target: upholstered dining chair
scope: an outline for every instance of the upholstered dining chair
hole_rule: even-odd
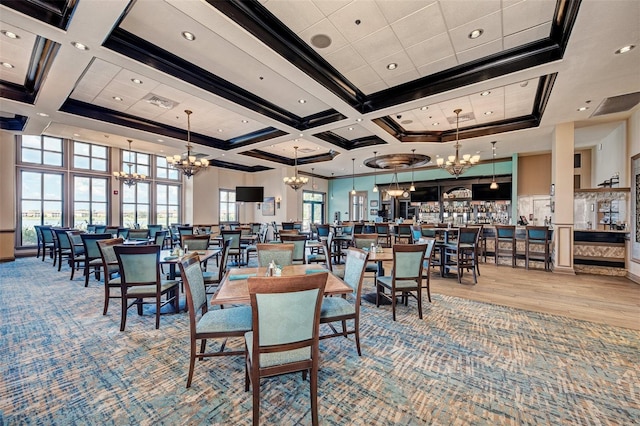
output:
[[[84,253],[84,247],[81,235],[85,232],[78,230],[67,230],[66,233],[69,239],[70,243],[74,248],[70,253],[70,261],[71,271],[70,280],[73,280],[74,278],[75,271],[80,269],[80,267],[84,267],[86,259]]]
[[[40,256],[41,249],[43,248],[43,237],[41,229],[43,227],[39,225],[34,225],[34,228],[36,232],[37,242],[37,251],[36,258],[39,258]]]
[[[422,319],[422,302],[421,291],[422,287],[421,283],[422,279],[423,262],[427,245],[425,244],[395,244],[393,247],[393,266],[392,275],[377,277],[376,282],[376,306],[380,306],[380,300],[383,298],[387,299],[392,305],[392,313],[393,321],[396,321],[396,310],[397,296],[399,292],[406,306],[408,304],[408,296],[412,296],[416,299],[417,303],[419,318]],[[386,288],[391,293],[385,293]]]
[[[104,282],[105,296],[103,310],[103,315],[107,314],[110,299],[115,298],[121,298],[120,294],[112,295],[112,290],[117,289],[119,290],[121,286],[121,281],[119,276],[113,276],[119,273],[118,259],[115,253],[114,247],[124,242],[124,238],[111,238],[113,239],[99,240],[97,243],[101,256],[103,266]]]
[[[229,337],[241,337],[252,328],[251,307],[247,305],[222,309],[209,309],[209,304],[207,300],[206,288],[197,253],[192,252],[183,257],[179,265],[184,284],[190,327],[190,356],[189,369],[186,388],[191,386],[195,363],[196,359],[218,356],[239,355],[245,354],[245,350],[225,351],[226,342]],[[218,351],[212,352],[206,352],[207,339],[224,339]],[[199,352],[197,348],[197,341],[201,342]],[[225,241],[227,248],[229,242]]]
[[[321,334],[320,339],[344,336],[345,338],[350,334],[354,334],[358,355],[361,356],[359,325],[360,303],[364,273],[365,268],[369,254],[362,250],[354,248],[349,248],[347,252],[345,264],[343,281],[353,289],[352,294],[348,296],[353,300],[349,300],[345,297],[326,297],[323,299],[320,316],[320,324],[328,324],[332,331],[330,334]],[[338,332],[331,323],[341,322],[342,330]],[[352,320],[354,322],[352,330],[347,328],[347,321]]]
[[[424,284],[422,286],[426,289],[429,303],[432,302],[430,294],[430,279],[431,269],[433,261],[434,250],[436,242],[436,238],[426,238],[422,237],[418,242],[418,244],[426,244],[426,248],[424,257],[422,275],[422,279]]]
[[[67,233],[69,229],[65,228],[54,228],[54,234],[56,238],[55,244],[56,246],[55,250],[57,257],[57,261],[58,271],[61,270],[63,258],[67,259],[68,263],[71,263],[72,255],[71,251],[74,250],[73,244],[71,242]],[[78,251],[80,252],[83,250],[79,247]]]
[[[353,239],[354,247],[366,250],[364,251],[370,250],[371,244],[378,245],[379,234],[354,234]],[[372,274],[372,277],[375,281],[378,271],[378,266],[376,262],[368,262],[364,272]]]
[[[406,241],[406,244],[410,244],[412,241],[412,225],[404,223],[405,224],[399,224],[394,227],[395,234],[394,236],[394,240],[396,244]]]
[[[102,267],[102,259],[97,243],[99,241],[113,238],[113,234],[109,233],[105,233],[103,234],[81,234],[80,237],[81,237],[84,249],[84,267],[85,287],[88,287],[89,276],[93,268],[96,280],[100,280],[100,271]]]
[[[285,266],[292,265],[293,261],[293,253],[295,249],[294,244],[288,244],[280,243],[272,244],[267,243],[265,244],[257,244],[257,249],[258,267],[267,267],[273,260],[277,266]]]
[[[226,239],[223,243],[221,251],[221,258],[218,264],[218,269],[217,273],[215,273],[208,271],[207,272],[205,267],[202,273],[207,294],[213,294],[224,276],[225,272],[226,273],[231,241]]]
[[[51,226],[41,226],[40,230],[42,234],[42,246],[43,248],[42,261],[44,261],[46,256],[47,249],[49,249],[50,258],[54,259],[55,255],[55,251],[54,234],[53,230]]]
[[[138,315],[143,315],[143,304],[155,303],[155,328],[159,329],[161,308],[171,302],[176,313],[179,311],[179,286],[177,281],[166,281],[161,279],[159,264],[160,247],[156,245],[147,245],[135,246],[115,245],[114,249],[118,262],[121,285],[121,300],[122,310],[120,331],[124,331],[126,323],[127,312],[130,307],[136,304]],[[154,302],[144,302],[144,299],[154,298]],[[164,294],[165,300],[161,301]],[[129,305],[129,299],[133,301]]]
[[[246,358],[245,391],[252,387],[253,395],[253,425],[259,425],[260,405],[260,378],[296,372],[302,372],[303,381],[310,372],[310,396],[312,425],[318,425],[318,407],[317,400],[319,349],[319,329],[320,311],[328,273],[279,277],[249,277],[248,282],[252,313],[252,331],[245,333]]]
[[[256,244],[251,244],[247,246],[245,250],[246,258],[246,263],[249,264],[249,258],[252,253],[257,253],[257,244],[267,243],[268,226],[262,226],[258,234],[258,239]]]
[[[189,251],[203,251],[208,250],[210,242],[210,236],[206,234],[198,235],[193,234],[191,235],[185,235],[181,236],[181,246],[183,249],[188,248]],[[202,263],[205,271],[208,264],[207,263],[206,261]]]
[[[329,232],[326,239],[320,241],[322,246],[322,250],[318,253],[312,253],[307,256],[307,263],[324,263],[329,271],[333,271],[332,258],[332,248],[333,232]]]
[[[147,229],[130,229],[128,232],[127,238],[130,240],[143,241],[148,241],[150,236],[150,231]]]
[[[463,275],[465,270],[469,270],[473,271],[473,275],[474,283],[477,283],[477,268],[476,264],[478,260],[477,244],[480,228],[463,227],[459,228],[457,241],[443,245],[445,252],[441,261],[445,264],[445,268],[451,268],[456,269],[459,283],[461,283]]]
[[[551,260],[552,230],[544,226],[534,226],[528,225],[525,230],[525,268],[529,270],[529,261],[534,260],[543,261],[545,271],[550,271],[552,262]]]
[[[282,243],[287,244],[294,244],[294,249],[292,257],[292,263],[297,264],[306,264],[306,245],[307,237],[304,235],[281,235],[281,239]]]
[[[495,225],[496,234],[495,237],[494,250],[495,256],[494,254],[495,263],[498,264],[498,257],[505,256],[511,259],[511,266],[516,268],[516,256],[517,252],[516,239],[516,225]]]
[[[162,231],[163,227],[162,225],[158,224],[150,224],[146,226],[149,232],[149,237],[153,239],[158,231]]]
[[[241,230],[222,230],[221,234],[223,241],[230,239],[230,247],[229,256],[234,258],[237,265],[240,266],[242,258],[243,250],[247,246],[243,247],[241,243]]]

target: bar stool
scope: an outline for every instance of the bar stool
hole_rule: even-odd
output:
[[[551,231],[545,226],[526,226],[525,251],[525,268],[529,270],[529,260],[539,260],[544,262],[545,271],[550,271],[551,262],[550,257]],[[542,250],[531,250],[537,246],[538,247],[542,246]]]
[[[512,267],[516,267],[516,251],[517,253],[515,233],[516,228],[515,225],[496,225],[495,246],[495,263],[498,264],[498,258],[501,256],[509,256],[512,260]]]

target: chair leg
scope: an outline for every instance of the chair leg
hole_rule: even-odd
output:
[[[394,291],[391,292],[392,306],[392,315],[393,321],[396,321],[396,299],[397,299]]]
[[[161,299],[162,295],[157,294],[156,297],[156,309],[155,328],[158,329],[159,329],[160,321],[160,317]],[[142,303],[140,306],[142,307]]]
[[[106,315],[108,310],[110,295],[110,289],[108,285],[108,284],[105,283],[105,297],[103,309],[103,315]]]
[[[423,318],[422,307],[422,300],[421,289],[420,287],[421,283],[418,283],[417,296],[417,303],[418,307],[419,319],[421,319]]]
[[[191,341],[190,360],[189,369],[187,383],[185,388],[189,388],[191,385],[194,368],[196,353],[196,342],[197,341],[193,340]]]
[[[354,321],[354,334],[357,350],[359,356],[361,356],[360,338],[359,331],[359,319],[357,316]]]
[[[311,368],[310,387],[310,396],[312,423],[313,426],[317,426],[319,422],[318,421],[318,411],[317,396],[318,374],[318,368]]]
[[[127,300],[125,296],[125,292],[123,291],[122,290],[123,295],[121,298],[121,318],[120,331],[124,331],[126,322],[127,310],[128,306],[127,305]]]
[[[90,270],[90,266],[87,264],[84,269],[85,283],[84,287],[88,287],[89,278]]]
[[[260,386],[258,374],[252,374],[252,378],[253,406],[253,426],[259,426],[260,404]]]

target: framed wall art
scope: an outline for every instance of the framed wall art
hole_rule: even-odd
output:
[[[275,216],[275,197],[265,197],[263,202],[262,205],[262,215],[265,216]]]

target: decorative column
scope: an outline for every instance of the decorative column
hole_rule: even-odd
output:
[[[554,269],[554,273],[565,273],[574,274],[573,263],[574,211],[574,122],[557,125],[552,136],[552,195],[551,200],[552,206]]]

